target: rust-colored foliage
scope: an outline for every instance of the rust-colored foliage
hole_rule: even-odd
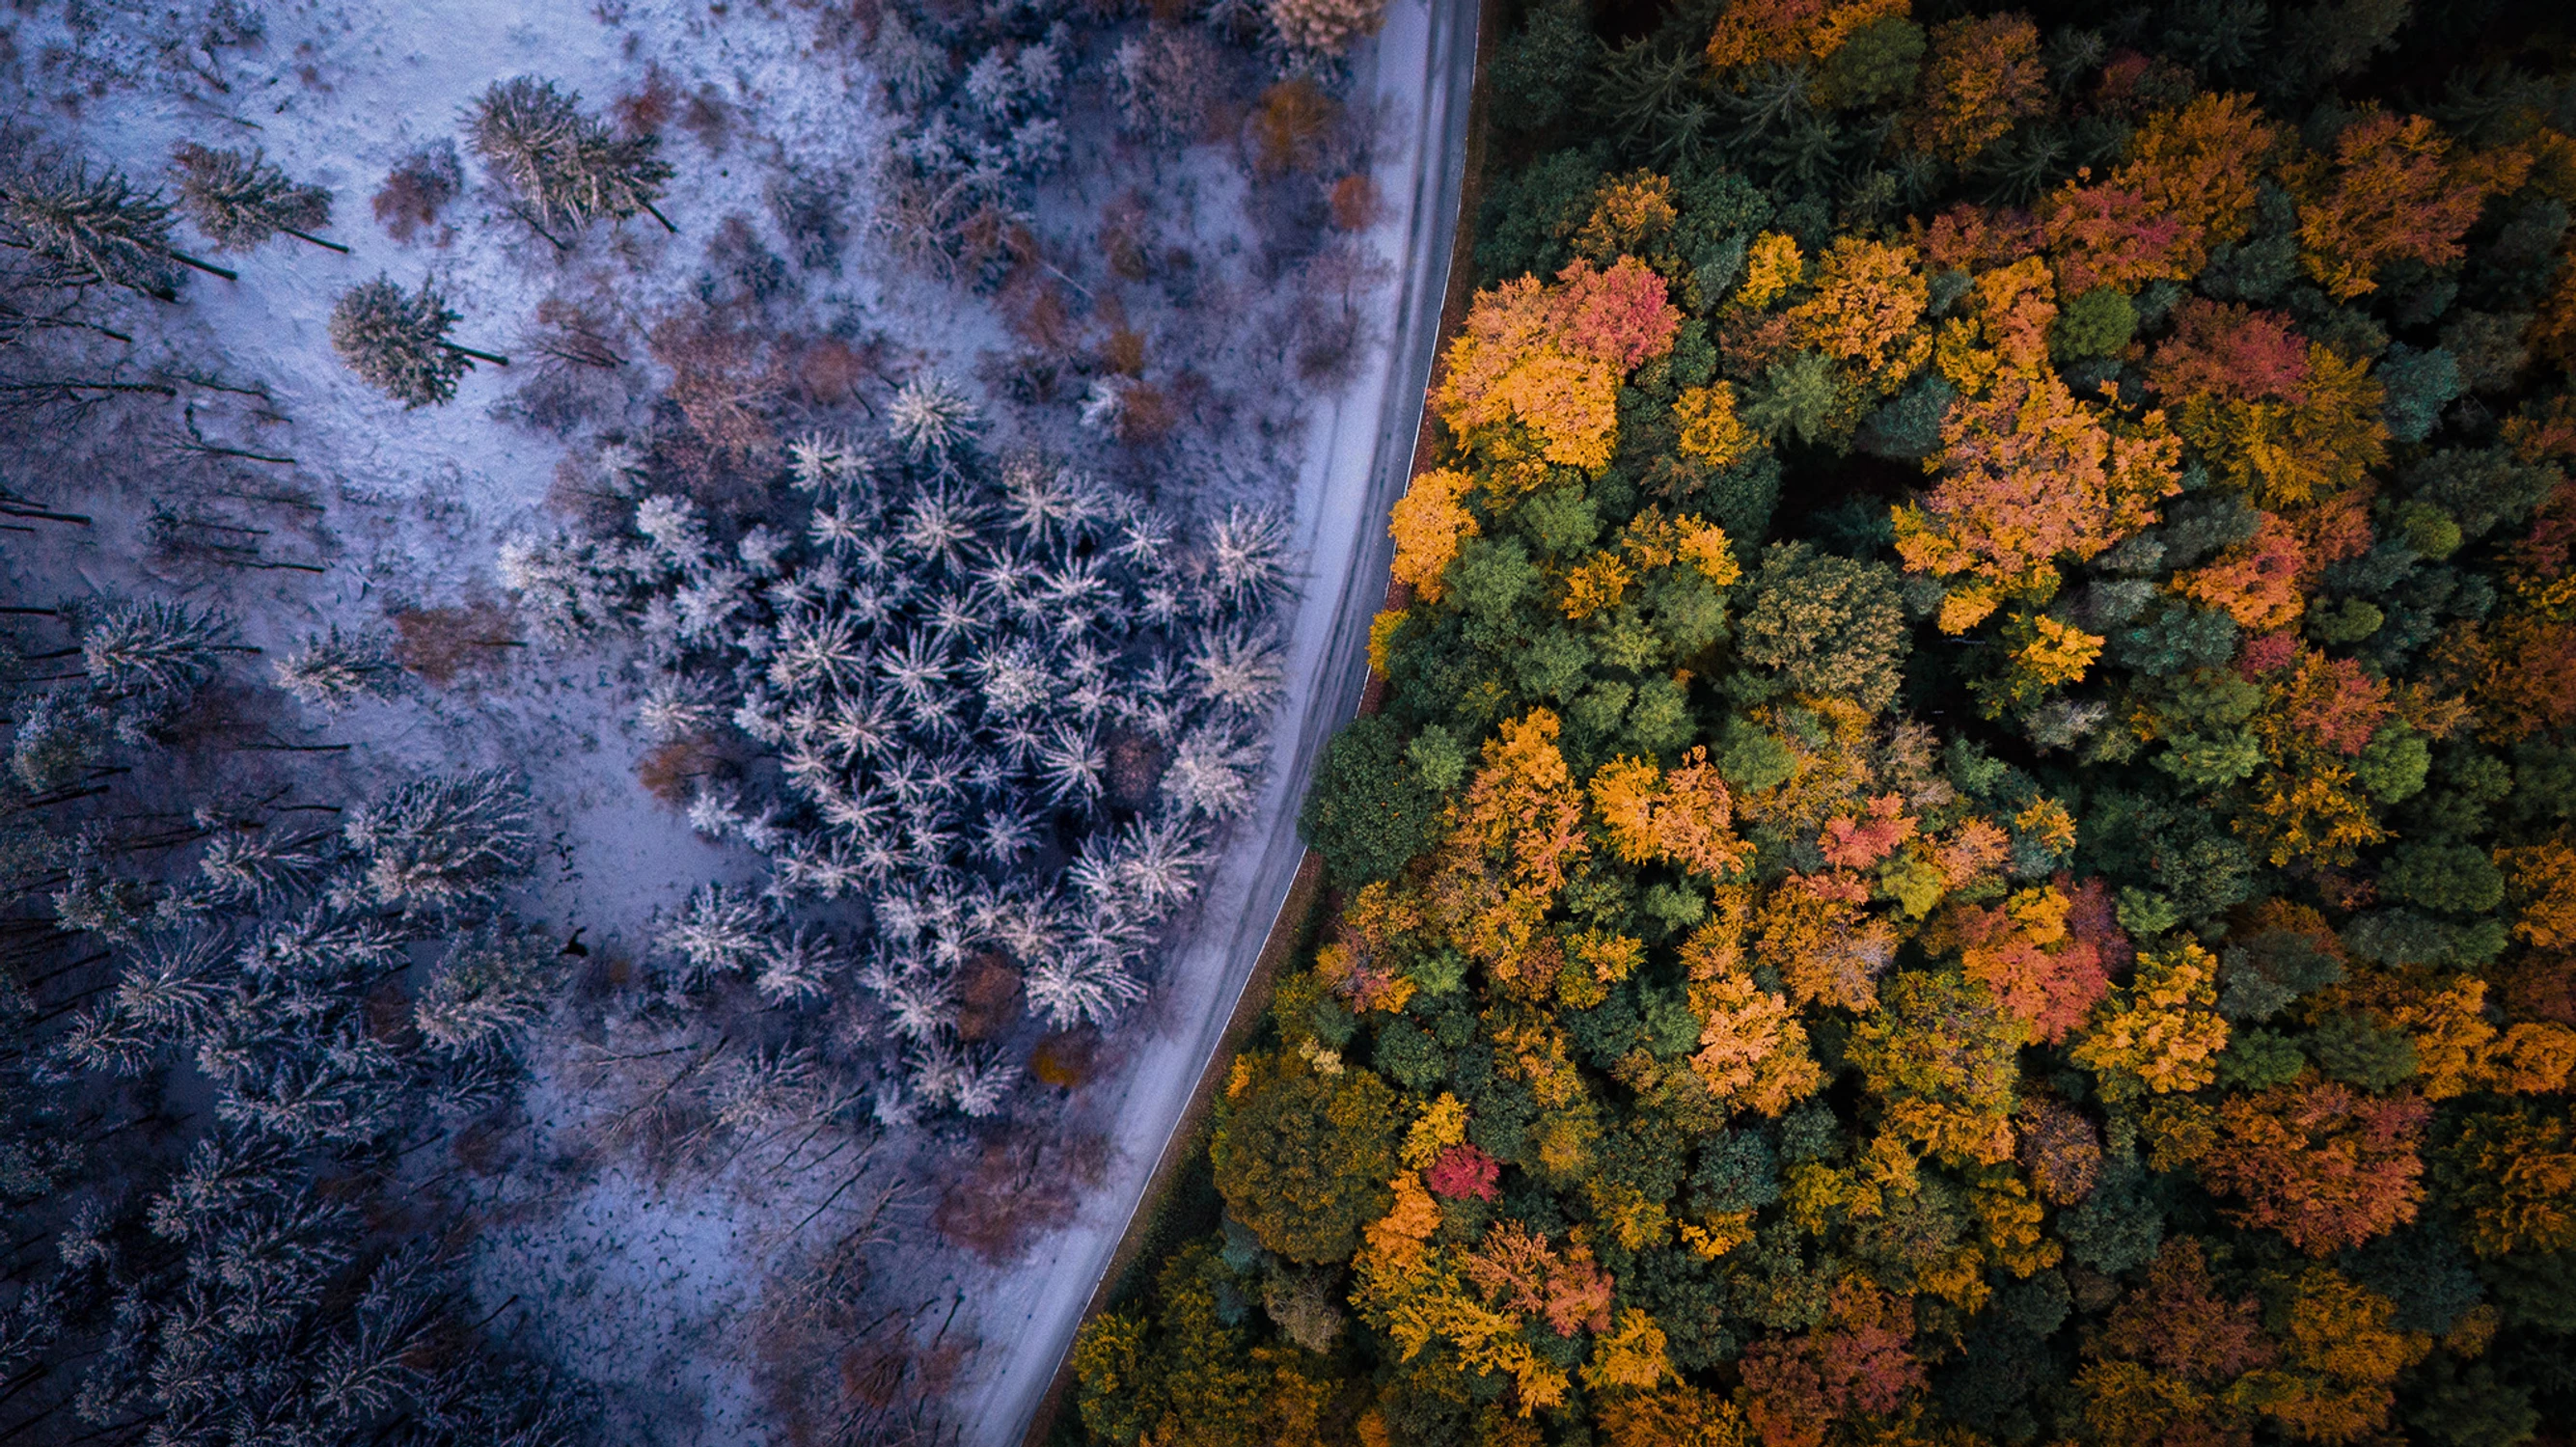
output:
[[[1340,116],[1340,105],[1311,78],[1298,76],[1276,82],[1261,94],[1248,126],[1256,169],[1265,176],[1310,170],[1321,162],[1329,132]]]
[[[2027,15],[2009,13],[1952,20],[1933,31],[1931,55],[1922,78],[1918,104],[1909,122],[1908,138],[1919,149],[1956,163],[1969,163],[2020,120],[2043,113],[2047,107],[2046,70],[2039,57],[2037,28]]]
[[[389,617],[396,630],[392,656],[399,665],[432,683],[446,685],[471,672],[503,668],[513,649],[524,645],[517,635],[517,621],[506,607],[482,599],[460,606],[400,610]]]
[[[2108,991],[2110,982],[2096,945],[2074,934],[2068,925],[2074,901],[2054,885],[2019,891],[1999,907],[1958,906],[1934,935],[1936,944],[1959,951],[1966,976],[1987,986],[2005,1011],[2030,1025],[2033,1038],[2050,1045],[2064,1041]]]
[[[679,408],[707,451],[717,458],[741,460],[771,447],[777,440],[769,413],[788,389],[788,372],[755,329],[731,323],[703,308],[668,316],[649,332],[648,345],[653,358],[673,373],[664,395]]]
[[[2172,585],[2174,591],[2214,611],[2225,613],[2242,627],[2256,632],[2285,628],[2297,621],[2306,607],[2300,583],[2307,559],[2290,527],[2275,515],[2264,513],[2253,537],[2232,547],[2211,563],[2176,575]]]
[[[1660,277],[1632,258],[1622,258],[1604,272],[1579,259],[1564,270],[1553,288],[1527,276],[1477,294],[1462,335],[1449,349],[1445,373],[1432,398],[1448,425],[1461,435],[1516,420],[1536,436],[1548,461],[1597,471],[1610,460],[1616,429],[1616,388],[1626,371],[1669,350],[1681,318]]]
[[[2303,343],[2281,315],[2196,299],[2177,309],[2175,334],[2160,346],[2149,364],[2149,385],[2167,405],[2175,430],[2210,459],[2229,482],[2274,508],[2289,507],[2353,485],[2386,459],[2387,431],[2378,414],[2385,394],[2363,361],[2349,360],[2321,344]]]
[[[2054,584],[2056,558],[2089,559],[2156,518],[2155,504],[2178,490],[2179,443],[2151,412],[2141,425],[2118,422],[2099,407],[2078,401],[2053,372],[1999,379],[1989,397],[1957,404],[1942,424],[1941,480],[1922,501],[1898,510],[1897,549],[1909,569],[1978,583],[2000,592],[2043,592]],[[1945,615],[1944,628],[1960,632],[1979,616]]]
[[[2098,1179],[2102,1150],[2099,1131],[2085,1114],[2051,1097],[2041,1096],[2027,1101],[2018,1117],[2019,1159],[2039,1194],[2056,1205],[2079,1203],[2091,1194]]]
[[[2529,157],[2515,151],[2453,155],[2453,144],[2427,117],[2370,111],[2346,126],[2336,138],[2330,154],[2292,168],[2288,176],[2300,196],[2299,235],[2302,262],[2308,274],[2339,300],[2375,290],[2375,274],[2390,262],[2406,258],[2437,268],[2457,260],[2464,252],[2462,240],[2489,195],[2517,187],[2529,168]]]
[[[2131,140],[2126,161],[2100,183],[2068,182],[2041,207],[2040,219],[2062,288],[2071,296],[2101,285],[2129,289],[2152,280],[2189,280],[2207,265],[2211,247],[2240,240],[2250,227],[2261,160],[2272,147],[2276,133],[2246,96],[2203,93],[2181,108],[2150,116]]]
[[[1110,1160],[1107,1138],[1083,1133],[1052,1140],[1013,1130],[981,1141],[944,1189],[931,1219],[942,1238],[994,1264],[1015,1259],[1037,1236],[1071,1221],[1083,1188],[1099,1184]]]
[[[1866,909],[1866,890],[1847,875],[1793,875],[1770,893],[1761,913],[1755,952],[1779,973],[1793,1000],[1802,1004],[1818,1002],[1861,1011],[1876,1005],[1876,980],[1894,960],[1897,939],[1892,925]]]
[[[1911,1353],[1912,1313],[1910,1300],[1893,1296],[1864,1277],[1846,1276],[1832,1291],[1830,1325],[1794,1337],[1766,1339],[1747,1350],[1742,1360],[1746,1416],[1766,1447],[1819,1447],[1834,1423],[1854,1413],[1889,1413],[1925,1381],[1922,1368]]]
[[[2215,1110],[2212,1135],[2192,1164],[2211,1191],[2239,1198],[2227,1214],[2243,1225],[2277,1230],[2296,1247],[2318,1257],[2368,1240],[2413,1219],[2422,1196],[2420,1142],[2430,1108],[2411,1095],[2377,1099],[2339,1084],[2310,1080],[2272,1088],[2255,1096],[2228,1096]]]
[[[1576,1244],[1559,1253],[1544,1237],[1516,1221],[1505,1220],[1492,1226],[1480,1246],[1465,1257],[1464,1271],[1496,1308],[1516,1315],[1540,1317],[1558,1336],[1569,1336],[1580,1330],[1605,1331],[1610,1327],[1611,1280],[1593,1260],[1589,1248]]]

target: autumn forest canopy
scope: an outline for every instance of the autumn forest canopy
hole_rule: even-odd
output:
[[[1383,700],[1327,751],[1302,819],[1331,887],[1145,1256],[1079,1338],[1064,1442],[1762,1446],[2563,1442],[2576,1395],[2576,436],[2576,55],[2546,8],[2372,0],[2013,9],[1886,0],[1697,0],[1657,11],[1535,0],[1493,48],[1473,299],[1431,385],[1437,440],[1391,517],[1397,593],[1370,635]]]

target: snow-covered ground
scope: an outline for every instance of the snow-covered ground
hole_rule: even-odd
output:
[[[402,6],[305,3],[273,7],[252,41],[204,48],[194,6],[91,7],[83,30],[48,8],[1,23],[39,131],[151,179],[177,143],[263,149],[293,177],[329,187],[345,256],[283,238],[228,263],[240,281],[192,276],[182,305],[119,299],[105,316],[137,339],[125,358],[264,389],[264,400],[189,382],[178,400],[214,443],[294,460],[223,465],[255,491],[312,500],[279,512],[269,552],[321,566],[320,574],[170,568],[146,547],[145,506],[204,488],[203,459],[175,466],[153,430],[17,438],[19,490],[100,519],[0,557],[0,586],[21,599],[96,589],[187,595],[239,615],[247,640],[276,654],[321,625],[380,626],[389,610],[498,601],[492,566],[501,540],[549,521],[544,505],[558,465],[589,429],[532,426],[519,400],[532,318],[550,297],[594,308],[640,353],[642,329],[701,290],[708,238],[735,216],[772,249],[787,249],[772,196],[791,177],[829,188],[850,230],[839,268],[810,278],[783,324],[883,336],[891,368],[971,377],[976,357],[1010,345],[993,306],[878,263],[866,247],[869,164],[888,134],[857,49],[813,11],[668,0],[419,0]],[[1381,520],[1408,469],[1449,256],[1474,40],[1472,2],[1394,0],[1384,33],[1353,56],[1354,93],[1380,102],[1386,120],[1371,160],[1386,217],[1356,240],[1398,269],[1347,389],[1315,403],[1290,386],[1257,385],[1236,437],[1185,447],[1187,479],[1157,488],[1176,503],[1260,500],[1292,507],[1303,595],[1285,636],[1288,680],[1259,811],[1230,840],[1144,1011],[1123,1025],[1069,1124],[1107,1135],[1108,1168],[1073,1220],[1012,1266],[985,1267],[935,1243],[916,1208],[878,1278],[906,1303],[963,1293],[954,1416],[969,1443],[1018,1439],[1231,1011],[1299,858],[1293,815],[1315,753],[1356,699],[1389,549]],[[655,1172],[602,1147],[597,1041],[563,1040],[543,1058],[519,1134],[498,1151],[469,1275],[499,1331],[608,1388],[616,1430],[660,1442],[765,1441],[774,1434],[740,1330],[776,1271],[810,1247],[793,1229],[848,1170],[850,1156],[730,1163],[719,1172]],[[390,772],[506,764],[530,775],[554,843],[523,907],[608,959],[642,955],[660,916],[707,879],[747,876],[757,861],[702,840],[637,785],[632,688],[613,651],[519,649],[403,699],[305,719],[298,740],[352,745],[312,764],[338,798],[364,794]],[[666,135],[675,237],[644,221],[593,233],[568,254],[531,234],[471,179],[438,224],[398,242],[367,211],[389,169],[420,147],[457,139],[461,110],[496,78],[552,77],[595,109],[641,89],[650,70],[707,122]],[[340,290],[381,273],[407,287],[431,278],[462,317],[459,341],[520,356],[520,366],[471,373],[452,406],[409,411],[369,390],[330,353],[324,322]],[[1241,181],[1228,148],[1205,144],[1153,172],[1175,211],[1157,224],[1218,258],[1194,359],[1218,367],[1262,347]],[[1071,175],[1041,197],[1041,219],[1078,234],[1124,181],[1078,147]],[[647,380],[638,369],[589,426],[641,414]],[[890,1182],[920,1143],[897,1132],[874,1157]],[[1081,446],[1067,411],[1020,439]]]

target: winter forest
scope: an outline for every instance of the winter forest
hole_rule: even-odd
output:
[[[1302,819],[1329,877],[1180,1177],[1078,1342],[1066,1444],[1337,1442],[1375,1447],[1885,1447],[2567,1443],[2576,1409],[2576,483],[2575,55],[2565,6],[2389,0],[1988,5],[1916,0],[1532,0],[1495,7],[1472,217],[1473,290],[1444,340],[1424,449],[1391,519],[1395,586],[1370,635],[1371,696],[1324,757]]]
[[[1304,596],[1330,560],[1376,549],[1361,625],[1385,587],[1383,500],[1358,529],[1323,516],[1344,434],[1412,436],[1424,374],[1387,388],[1414,172],[1457,163],[1414,135],[1428,7],[1363,0],[422,4],[31,0],[0,17],[0,637],[8,910],[0,919],[0,1441],[40,1444],[949,1443],[1019,1440],[1087,1302],[1048,1284],[1115,1242],[1206,1055],[1185,1028],[1245,974],[1203,967],[1246,903],[1270,819],[1293,844],[1306,686],[1291,675],[1335,621]]]

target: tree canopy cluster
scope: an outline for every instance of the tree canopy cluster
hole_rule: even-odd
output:
[[[253,742],[242,644],[223,615],[164,601],[93,595],[52,608],[15,607],[1,644],[13,731],[0,787],[0,858],[8,883],[0,946],[0,1198],[14,1235],[0,1298],[0,1374],[11,1431],[34,1441],[576,1443],[593,1425],[588,1392],[494,1350],[458,1278],[449,1192],[404,1161],[515,1101],[532,1030],[548,1016],[564,975],[558,943],[518,922],[501,903],[526,875],[538,836],[521,782],[494,771],[402,779],[342,805],[314,799],[265,761],[295,747]],[[387,688],[381,642],[333,631],[278,662],[294,693],[326,705]]]
[[[1879,0],[1682,4],[1652,34],[1610,46],[1577,3],[1528,6],[1494,61],[1498,149],[1476,245],[1484,280],[1431,391],[1441,444],[1391,517],[1400,594],[1371,635],[1386,702],[1330,747],[1304,819],[1335,885],[1328,920],[1224,1085],[1208,1156],[1223,1227],[1165,1252],[1082,1331],[1068,1441],[1419,1444],[2515,1443],[2576,1414],[2576,581],[2576,269],[2567,265],[2576,109],[2563,36],[2480,32],[2479,6],[2183,6],[2057,14]]]
[[[812,1005],[860,984],[882,1009],[871,1023],[887,1061],[880,1111],[1001,1114],[1021,1073],[1009,1043],[969,1019],[974,976],[999,974],[1050,1029],[1108,1025],[1138,1000],[1160,926],[1196,898],[1217,831],[1250,808],[1266,745],[1261,726],[1281,683],[1272,609],[1287,593],[1284,526],[1272,515],[1244,508],[1186,527],[1137,495],[1035,454],[997,460],[980,445],[981,414],[947,383],[923,377],[892,394],[884,436],[856,442],[816,433],[790,446],[778,522],[743,525],[649,486],[634,454],[611,448],[602,467],[621,496],[615,523],[507,544],[501,573],[537,626],[562,638],[627,634],[642,643],[650,669],[637,721],[669,746],[703,746],[727,729],[760,749],[759,766],[695,781],[689,823],[708,837],[738,839],[768,858],[772,882],[762,899],[710,884],[663,937],[675,984],[692,995],[723,978],[749,976],[767,1005]],[[819,931],[864,907],[855,962]]]

